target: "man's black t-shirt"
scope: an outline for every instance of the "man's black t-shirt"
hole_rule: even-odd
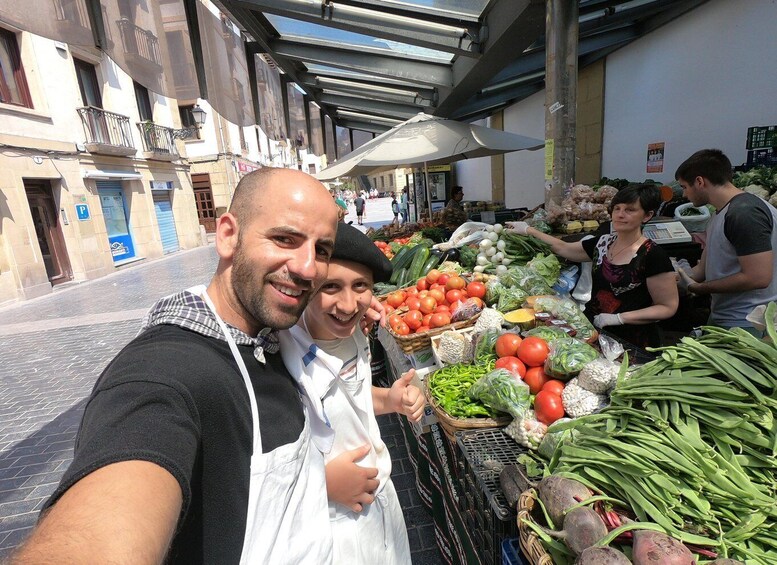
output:
[[[145,331],[122,350],[101,375],[87,404],[76,442],[74,460],[46,507],[52,505],[73,484],[94,470],[115,462],[130,460],[146,460],[164,467],[179,481],[183,495],[182,512],[167,562],[186,564],[223,564],[239,562],[245,530],[253,434],[249,399],[239,370],[225,341],[206,337],[176,326],[162,325]],[[284,365],[280,354],[266,355],[266,364],[262,365],[254,358],[252,346],[238,346],[251,378],[257,401],[264,453],[297,440],[304,426],[304,415],[297,387]]]

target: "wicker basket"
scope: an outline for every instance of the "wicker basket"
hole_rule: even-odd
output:
[[[440,406],[438,402],[428,389],[428,377],[425,381],[426,393],[427,398],[438,420],[440,426],[450,440],[455,442],[455,433],[459,431],[489,428],[499,428],[507,426],[512,419],[510,416],[495,418],[460,418],[452,416]]]
[[[535,489],[528,489],[521,494],[518,503],[518,512],[517,517],[519,536],[519,542],[524,554],[530,561],[531,565],[553,565],[553,561],[551,557],[545,549],[536,533],[528,526],[523,521],[533,521],[532,513],[535,506],[536,493]]]
[[[404,353],[411,353],[431,347],[431,337],[452,329],[462,329],[468,327],[473,326],[480,315],[480,312],[473,317],[463,321],[457,322],[444,326],[432,329],[428,331],[418,334],[400,335],[395,332],[389,327],[387,327],[388,332],[392,335]]]

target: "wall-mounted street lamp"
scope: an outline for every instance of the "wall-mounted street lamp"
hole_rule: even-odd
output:
[[[179,129],[173,129],[172,132],[174,138],[183,140],[192,138],[197,136],[197,133],[201,126],[205,123],[207,114],[199,105],[195,104],[190,112],[195,125]]]

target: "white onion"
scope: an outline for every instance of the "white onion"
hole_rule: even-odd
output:
[[[504,251],[506,247],[506,245],[505,241],[500,239],[496,242],[496,246],[499,251]]]
[[[498,224],[494,224],[493,228],[494,232],[498,234],[502,232],[503,228],[503,226],[502,225],[497,223]]]
[[[480,265],[486,265],[490,263],[490,262],[487,256],[482,254],[479,254],[476,259],[477,264]]]
[[[484,226],[484,231],[488,232],[492,232],[494,228],[493,227],[492,225],[488,224]]]
[[[482,265],[477,265],[473,267],[473,272],[479,273],[483,273],[485,271],[485,267]]]
[[[479,244],[480,248],[484,250],[492,247],[493,243],[490,239],[486,237]]]
[[[503,265],[498,265],[496,268],[496,274],[503,274],[507,272],[507,267]]]
[[[504,258],[504,257],[503,253],[499,252],[496,252],[492,257],[492,261],[495,262],[501,262]]]
[[[513,260],[505,257],[506,258],[502,259],[501,263],[506,266],[511,264]]]
[[[487,235],[487,236],[491,241],[495,243],[499,240],[499,235],[494,232],[489,232]]]
[[[483,252],[486,256],[490,258],[494,256],[497,252],[495,248],[493,247],[489,247]]]

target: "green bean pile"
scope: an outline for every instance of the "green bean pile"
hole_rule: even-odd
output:
[[[441,406],[449,415],[460,418],[493,417],[495,413],[478,401],[470,398],[467,393],[470,387],[481,377],[491,372],[494,368],[495,360],[493,356],[488,356],[478,361],[478,365],[462,364],[453,364],[442,368],[429,375],[428,387],[430,392]]]
[[[731,557],[765,565],[777,562],[777,467],[777,346],[760,341],[741,329],[705,328],[701,338],[683,338],[677,346],[660,348],[661,357],[641,367],[628,377],[621,375],[607,410],[566,423],[563,427],[576,429],[562,444],[548,467],[553,473],[572,478],[629,502],[640,521],[655,522],[676,538],[698,543],[698,536],[705,536],[721,557]],[[769,334],[777,345],[773,319],[777,304],[771,303],[766,313]]]

